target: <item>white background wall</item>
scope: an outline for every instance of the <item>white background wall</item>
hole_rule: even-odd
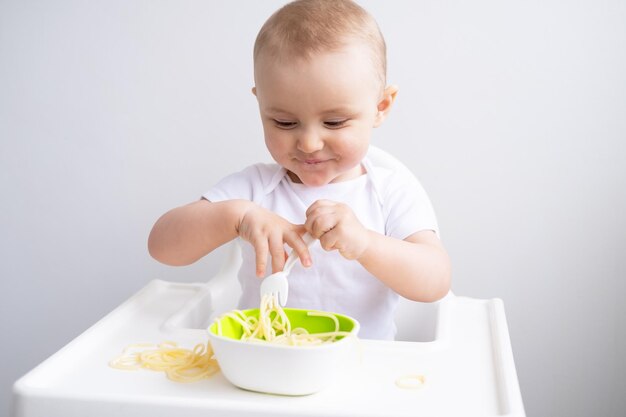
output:
[[[460,295],[504,299],[522,392],[528,416],[618,416],[626,407],[625,351],[626,205],[626,1],[461,1],[379,2],[361,1],[376,16],[389,44],[389,80],[400,85],[400,94],[390,119],[375,134],[374,143],[399,157],[413,169],[429,192],[439,216],[443,237],[454,263],[454,291]],[[0,413],[7,413],[12,382],[50,355],[154,278],[184,282],[205,281],[220,263],[219,251],[191,267],[171,268],[155,263],[146,252],[146,238],[155,219],[169,208],[194,200],[223,174],[268,157],[263,144],[255,101],[252,95],[251,47],[261,24],[283,1],[38,1],[0,0],[0,358]]]

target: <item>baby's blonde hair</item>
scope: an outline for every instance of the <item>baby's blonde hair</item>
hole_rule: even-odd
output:
[[[375,20],[368,12],[351,0],[296,0],[284,6],[273,14],[264,24],[258,34],[254,47],[254,58],[255,66],[261,53],[267,54],[276,60],[298,58],[308,59],[316,53],[337,51],[350,41],[355,40],[360,41],[370,49],[375,73],[380,80],[383,89],[386,83],[386,47],[384,39]]]

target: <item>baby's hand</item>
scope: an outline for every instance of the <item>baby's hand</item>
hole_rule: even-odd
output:
[[[272,267],[272,272],[282,271],[286,259],[284,245],[285,243],[296,251],[303,265],[307,267],[311,265],[311,260],[307,245],[300,236],[304,233],[303,225],[295,225],[274,213],[257,205],[253,205],[245,213],[240,222],[238,229],[239,236],[253,245],[256,256],[256,273],[259,278],[265,276],[268,253],[271,257]]]
[[[346,259],[354,260],[360,258],[369,245],[370,236],[366,228],[363,226],[349,206],[345,204],[327,200],[318,200],[309,207],[306,213],[306,217],[305,228],[312,236],[320,240],[321,247],[328,251],[337,250]]]

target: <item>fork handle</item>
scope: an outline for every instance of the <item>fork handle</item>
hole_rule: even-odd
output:
[[[288,258],[285,263],[283,271],[288,274],[295,264],[298,259],[298,256],[296,251],[292,249],[291,253],[289,254]],[[309,248],[310,248],[316,239],[307,232],[301,237]]]

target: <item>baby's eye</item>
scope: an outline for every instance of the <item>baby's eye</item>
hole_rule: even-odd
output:
[[[290,121],[286,121],[273,119],[275,125],[280,128],[283,129],[289,129],[294,128],[297,124],[297,122]]]
[[[325,121],[324,124],[327,127],[333,129],[335,129],[343,127],[347,121],[348,120],[331,120],[329,121]]]

